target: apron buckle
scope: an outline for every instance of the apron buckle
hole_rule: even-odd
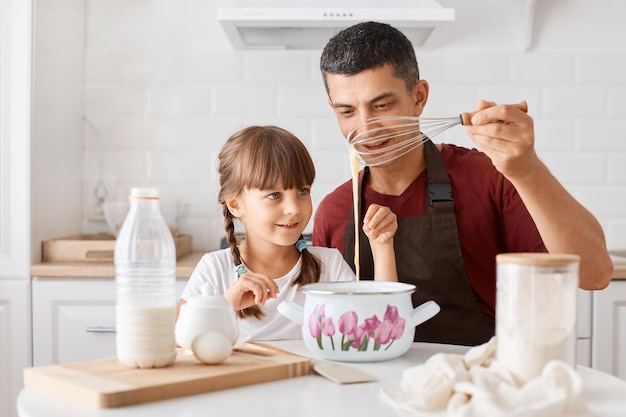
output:
[[[452,193],[451,184],[434,184],[428,183],[428,189],[429,201],[431,208],[435,202],[449,201],[453,201]]]

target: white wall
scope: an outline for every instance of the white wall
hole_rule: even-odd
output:
[[[95,184],[103,183],[116,201],[125,199],[130,185],[158,185],[165,200],[191,203],[191,214],[184,232],[193,234],[195,248],[216,249],[223,233],[221,213],[216,203],[217,187],[214,158],[224,141],[237,129],[249,124],[276,124],[289,129],[305,142],[315,159],[318,175],[313,191],[315,203],[349,176],[344,144],[326,100],[318,69],[319,51],[233,51],[216,19],[216,8],[234,1],[178,0],[62,0],[71,8],[71,2],[84,2],[84,83],[82,93],[84,120],[81,132],[49,138],[61,148],[82,142],[82,187],[72,183],[71,201],[63,202],[70,212],[83,211],[81,230],[70,220],[60,223],[53,235],[39,232],[40,239],[58,237],[58,227],[66,227],[65,233],[107,231],[104,221],[95,221],[89,207]],[[437,28],[427,48],[416,49],[423,77],[431,83],[430,103],[424,116],[445,117],[473,109],[479,97],[500,102],[528,101],[530,114],[535,118],[537,151],[559,179],[602,222],[610,248],[626,248],[626,39],[626,2],[607,0],[539,0],[536,5],[530,50],[524,51],[528,23],[523,12],[527,0],[440,0],[441,5],[456,8],[456,21]],[[472,146],[460,127],[438,137],[440,141]],[[67,73],[76,74],[76,65],[68,60]],[[39,209],[40,218],[50,221],[55,218]],[[43,189],[42,172],[34,189]],[[48,13],[60,13],[58,2]],[[45,105],[35,107],[41,113]]]
[[[32,123],[31,148],[31,232],[32,251],[31,258],[34,263],[41,261],[41,240],[81,233],[83,211],[82,207],[83,193],[82,185],[83,159],[83,69],[85,58],[84,36],[85,14],[85,0],[34,1],[33,66]]]

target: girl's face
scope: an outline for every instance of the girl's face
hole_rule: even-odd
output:
[[[245,227],[247,240],[263,241],[280,246],[290,246],[294,244],[303,232],[309,221],[312,214],[312,203],[310,193],[310,185],[302,188],[285,190],[280,187],[268,190],[252,189],[245,190],[239,195],[228,202],[229,209],[234,216],[241,219]]]

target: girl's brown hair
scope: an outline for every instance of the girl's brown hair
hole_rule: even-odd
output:
[[[242,263],[241,255],[238,248],[238,241],[235,231],[234,218],[227,206],[226,201],[246,189],[258,189],[267,190],[281,184],[284,189],[297,189],[312,185],[315,177],[315,170],[313,162],[308,151],[302,142],[290,132],[275,126],[250,126],[238,131],[229,138],[220,152],[218,170],[220,177],[220,190],[217,201],[223,206],[225,234],[236,266]],[[321,266],[320,261],[305,248],[302,252],[302,264],[299,277],[291,284],[300,286],[319,281]],[[238,316],[242,318],[253,316],[259,319],[264,315],[257,305],[239,311]]]

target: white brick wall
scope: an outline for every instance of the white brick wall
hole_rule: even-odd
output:
[[[232,51],[216,19],[216,7],[233,3],[229,1],[182,0],[175,2],[139,0],[85,0],[84,90],[83,181],[87,185],[102,179],[115,186],[114,199],[124,199],[131,185],[151,185],[160,187],[164,200],[191,202],[191,214],[185,232],[192,233],[196,248],[216,249],[223,233],[221,213],[216,203],[217,183],[214,158],[229,134],[248,124],[276,124],[291,130],[305,142],[314,157],[318,174],[313,191],[314,204],[349,176],[344,144],[328,105],[318,69],[319,51]],[[552,0],[548,2],[537,2],[531,50],[522,50],[525,24],[521,10],[522,0],[473,0],[441,0],[442,5],[457,8],[457,21],[436,29],[429,49],[416,50],[423,77],[431,83],[429,104],[423,116],[446,117],[473,109],[478,98],[504,102],[527,101],[535,121],[537,150],[551,170],[575,196],[601,220],[610,248],[626,248],[626,61],[625,5],[618,1]],[[460,127],[441,135],[437,140],[472,146]],[[83,233],[106,230],[104,223],[84,219]]]

